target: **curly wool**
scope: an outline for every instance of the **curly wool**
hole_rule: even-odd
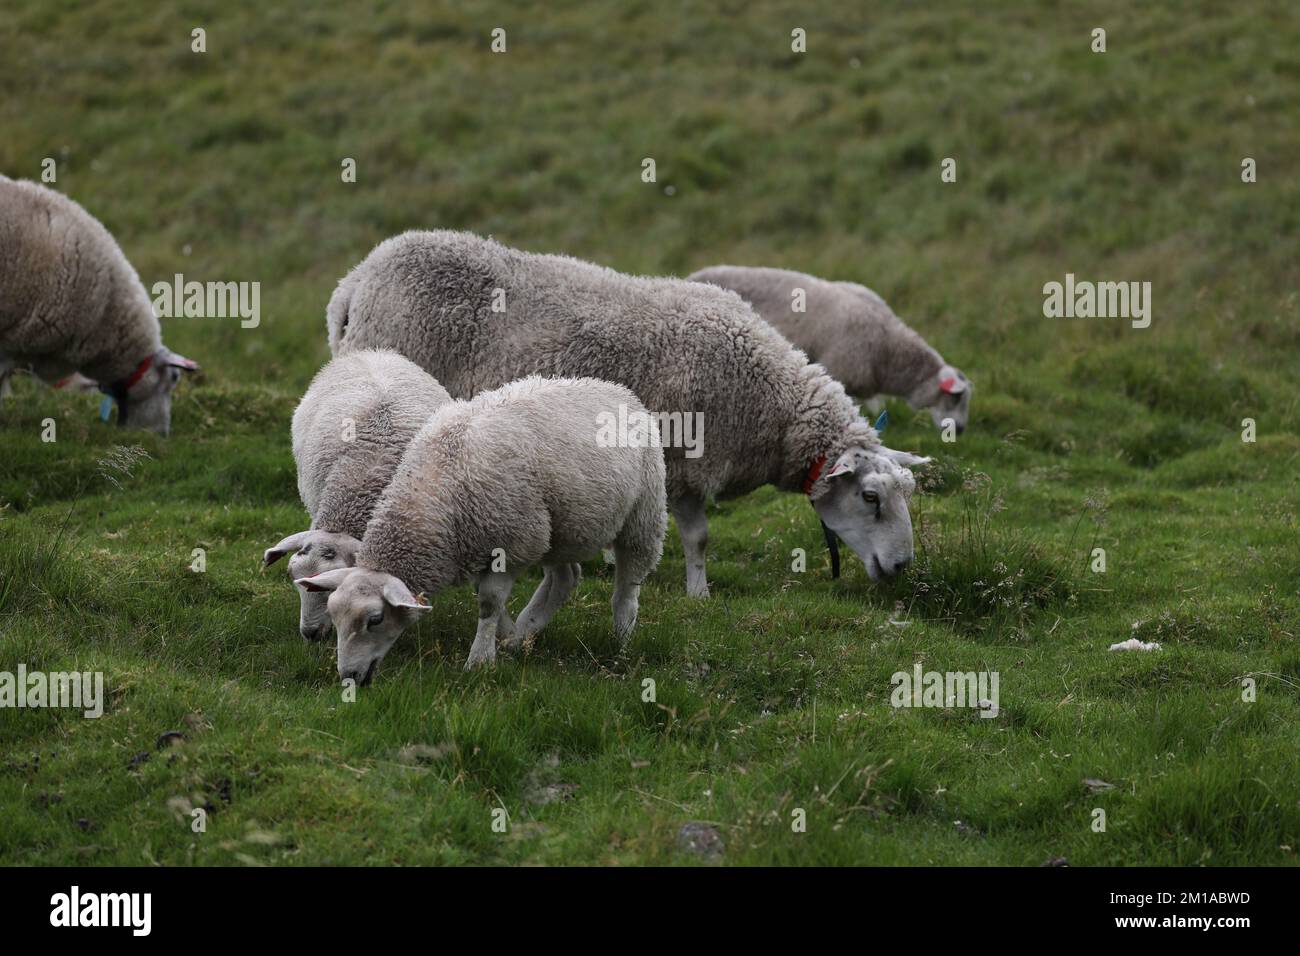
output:
[[[0,355],[22,365],[31,364],[38,377],[51,382],[77,371],[99,382],[113,382],[128,377],[141,362],[161,348],[161,330],[145,288],[115,240],[102,224],[71,199],[36,183],[0,178]]]
[[[637,584],[659,563],[667,523],[663,457],[655,447],[618,447],[599,441],[599,413],[616,414],[621,403],[632,411],[645,410],[627,388],[593,379],[544,379],[532,376],[467,401],[455,401],[441,408],[416,434],[375,511],[357,555],[357,567],[391,573],[416,591],[434,592],[477,578],[501,556],[512,573],[540,564],[563,564],[582,561],[611,545],[618,551],[621,571]]]
[[[335,359],[319,370],[295,411],[292,423],[292,441],[301,500],[312,517],[312,528],[361,538],[374,510],[413,437],[437,410],[452,400],[446,390],[426,372],[395,352],[366,350]]]
[[[809,467],[824,454],[832,460],[854,442],[873,447],[879,442],[841,386],[758,317],[736,294],[715,287],[671,278],[634,277],[569,257],[524,253],[466,232],[412,231],[384,241],[341,281],[326,310],[330,348],[336,355],[363,348],[394,348],[431,372],[455,397],[466,397],[530,374],[597,377],[628,386],[653,412],[703,413],[703,455],[688,459],[680,447],[665,449],[669,500],[691,494],[712,498],[739,495],[769,483],[790,491],[801,490]]]
[[[924,400],[933,389],[933,381],[944,364],[942,356],[917,333],[905,324],[874,291],[855,283],[829,281],[795,271],[773,268],[720,265],[695,272],[688,279],[735,291],[770,325],[826,368],[851,394],[863,397],[884,394]],[[804,290],[806,312],[793,312],[793,294],[796,289]]]

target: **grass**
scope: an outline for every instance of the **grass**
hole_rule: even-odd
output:
[[[656,4],[550,4],[545,13],[380,3],[363,18],[334,3],[288,13],[240,0],[210,12],[15,0],[0,26],[0,173],[35,178],[45,156],[58,160],[58,184],[111,228],[147,283],[172,277],[262,282],[262,325],[187,318],[165,322],[167,343],[205,366],[179,393],[170,441],[99,423],[93,398],[51,392],[22,379],[0,417],[0,669],[103,670],[109,706],[98,721],[65,711],[0,709],[0,861],[11,864],[692,863],[675,842],[687,820],[716,826],[729,864],[1140,864],[1291,864],[1300,835],[1300,661],[1298,303],[1300,21],[1285,3],[985,6],[900,4],[859,15],[829,3],[796,14],[769,0],[692,12]],[[474,610],[468,590],[449,593],[391,652],[378,682],[344,704],[329,651],[296,637],[296,600],[282,572],[258,574],[261,549],[301,525],[287,427],[295,400],[327,354],[322,313],[335,281],[384,236],[417,226],[473,229],[529,250],[569,253],[637,273],[682,273],[721,261],[777,264],[870,284],[977,383],[971,428],[945,445],[924,416],[892,403],[890,443],[937,457],[914,504],[919,558],[904,580],[876,587],[856,559],[832,582],[811,508],[766,488],[711,511],[711,601],[688,600],[676,534],[647,589],[629,658],[617,660],[609,633],[610,578],[598,562],[529,657],[464,675]],[[1153,282],[1153,324],[1043,318],[1041,286],[1064,277]],[[920,660],[927,670],[999,671],[1002,714],[889,707],[890,676]],[[1164,645],[1152,654],[1107,653],[1130,635]],[[508,29],[508,54],[487,52],[492,27]],[[793,26],[808,30],[808,54],[789,53]],[[1108,28],[1108,53],[1088,50],[1095,25]],[[193,27],[207,28],[208,54],[189,52]],[[1242,157],[1257,159],[1259,182],[1240,182]],[[958,159],[958,182],[940,182],[939,161]],[[340,182],[342,158],[357,159],[358,182]],[[644,157],[657,159],[658,183],[640,181]],[[194,807],[208,810],[206,833],[189,828]],[[794,548],[809,550],[808,571],[791,571]],[[1258,441],[1241,442],[1242,418],[1257,421]],[[186,734],[181,746],[157,748],[168,730]],[[57,422],[57,442],[41,442],[44,418]]]

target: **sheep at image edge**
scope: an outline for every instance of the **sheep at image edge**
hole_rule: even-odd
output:
[[[639,586],[660,560],[666,524],[663,457],[658,447],[615,443],[602,436],[602,416],[617,415],[620,407],[644,417],[645,410],[628,388],[592,379],[548,379],[530,377],[466,401],[455,401],[441,408],[411,441],[358,546],[354,567],[332,570],[295,582],[310,591],[329,591],[328,607],[337,636],[339,677],[366,683],[401,632],[428,608],[414,593],[433,595],[462,582],[476,584],[480,618],[466,669],[493,662],[507,600],[517,576],[540,563],[544,578],[502,646],[518,649],[542,630],[579,581],[580,562],[611,546],[615,555],[613,617],[615,635],[624,646],[637,620]]]
[[[654,413],[702,414],[704,439],[697,458],[677,446],[665,448],[668,500],[683,540],[689,594],[706,597],[707,499],[742,495],[766,484],[808,495],[824,525],[858,553],[873,579],[896,574],[914,555],[908,502],[916,484],[907,468],[930,459],[886,448],[838,383],[791,345],[731,291],[680,279],[633,277],[569,257],[525,253],[465,232],[411,231],[382,242],[340,282],[327,308],[328,343],[335,355],[362,348],[393,348],[427,369],[458,399],[529,374],[595,377],[624,384]]]
[[[76,202],[42,185],[0,177],[0,395],[9,394],[9,378],[15,367],[30,366],[38,378],[57,387],[69,383],[84,387],[90,379],[118,405],[118,422],[166,435],[170,432],[171,394],[183,370],[197,370],[198,364],[163,347],[160,326],[142,282],[109,232]]]
[[[264,552],[264,567],[293,552],[287,566],[291,580],[353,565],[359,541],[409,442],[435,412],[452,398],[428,373],[393,351],[360,351],[332,360],[317,373],[293,414],[291,433],[300,497],[311,518],[310,529],[289,535]],[[325,595],[300,589],[300,634],[309,641],[328,637],[330,624]],[[507,618],[502,624],[505,630],[512,626]]]
[[[958,435],[966,429],[973,386],[963,372],[951,365],[915,331],[905,324],[874,291],[855,283],[830,281],[784,269],[720,265],[697,271],[687,278],[735,291],[788,340],[824,366],[853,395],[866,400],[884,394],[904,398],[912,408],[929,410],[935,425],[940,427],[950,418]],[[794,311],[795,290],[803,290],[805,312]]]

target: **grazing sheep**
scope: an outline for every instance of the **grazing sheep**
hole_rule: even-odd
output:
[[[306,590],[333,591],[327,604],[338,636],[339,677],[365,683],[401,632],[427,609],[412,592],[435,593],[464,581],[475,581],[479,605],[478,629],[465,668],[495,661],[498,627],[514,581],[525,569],[541,564],[545,576],[504,646],[520,646],[541,630],[577,584],[576,564],[612,545],[615,555],[613,610],[615,635],[625,644],[636,622],[640,584],[659,562],[666,525],[663,456],[652,442],[619,444],[600,428],[603,418],[623,410],[645,416],[644,408],[627,388],[593,379],[548,379],[530,377],[472,399],[447,404],[416,434],[367,528],[353,568],[335,570],[297,581]]]
[[[162,346],[160,327],[143,284],[109,232],[76,202],[39,184],[0,177],[0,395],[8,392],[8,378],[15,366],[30,365],[37,377],[52,384],[81,372],[117,403],[119,425],[130,425],[167,435],[170,429],[171,394],[183,370],[197,370],[196,363]]]
[[[456,398],[530,374],[597,377],[628,386],[658,416],[665,443],[668,499],[684,543],[689,594],[707,596],[705,503],[709,498],[741,495],[766,484],[809,495],[824,524],[847,541],[864,562],[872,579],[897,573],[914,555],[908,501],[915,484],[906,466],[929,460],[884,448],[839,384],[753,313],[736,294],[711,286],[674,279],[633,277],[572,258],[524,253],[465,232],[408,232],[383,242],[341,281],[327,309],[328,338],[334,355],[369,347],[395,348],[432,373]],[[707,433],[696,447],[687,447],[685,425],[701,421]]]
[[[360,351],[335,359],[319,370],[295,411],[292,423],[292,442],[300,496],[311,518],[311,529],[288,536],[264,552],[264,567],[293,552],[288,566],[291,579],[308,577],[328,570],[351,566],[371,515],[412,437],[440,407],[452,398],[428,373],[395,352]],[[331,626],[324,595],[301,589],[300,634],[309,641],[323,639]]]
[[[895,314],[878,294],[863,286],[847,282],[832,282],[794,271],[722,265],[701,270],[688,277],[691,281],[708,283],[737,292],[762,317],[845,386],[849,394],[869,399],[879,394],[903,397],[911,407],[928,409],[936,426],[951,418],[958,435],[966,429],[973,386],[960,370],[944,362],[943,358]],[[803,313],[794,310],[796,290],[802,290]]]

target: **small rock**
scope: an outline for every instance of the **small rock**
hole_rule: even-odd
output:
[[[1067,858],[1062,856],[1050,858],[1039,865],[1041,867],[1068,867],[1069,863]]]
[[[181,732],[176,730],[170,730],[164,732],[157,737],[156,748],[160,750],[170,746],[177,746],[183,743],[187,740],[186,736]]]
[[[579,788],[577,784],[555,783],[539,787],[529,792],[526,796],[527,803],[538,806],[542,806],[571,799]]]
[[[679,849],[703,857],[706,861],[713,862],[721,859],[725,851],[725,845],[717,829],[711,825],[701,822],[692,821],[683,825],[677,835],[676,842]]]
[[[1130,638],[1129,640],[1113,644],[1109,646],[1109,651],[1151,651],[1161,649],[1161,645],[1156,642],[1143,642],[1136,638]]]
[[[454,751],[454,747],[448,742],[436,745],[420,744],[411,744],[398,749],[397,758],[400,763],[411,765],[422,763],[440,761]]]
[[[133,756],[129,762],[128,767],[130,768],[134,768],[149,760],[151,755],[147,752],[142,751]]]
[[[1088,788],[1091,793],[1096,793],[1114,789],[1114,785],[1098,778],[1085,778],[1082,783]]]

